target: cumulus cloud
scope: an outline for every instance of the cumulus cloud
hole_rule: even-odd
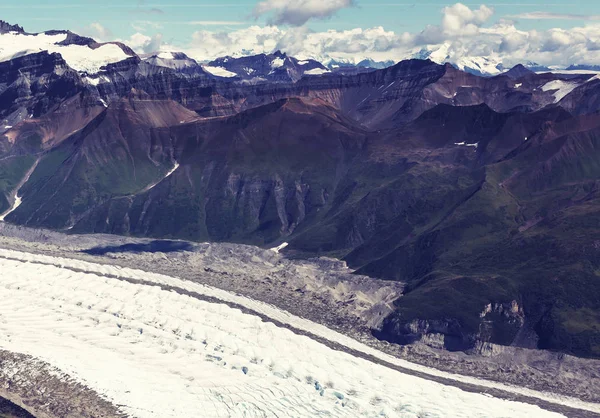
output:
[[[265,15],[271,15],[270,23],[278,25],[283,24],[288,24],[296,26],[301,26],[311,19],[322,19],[331,17],[340,10],[346,8],[353,6],[355,0],[263,0],[258,3],[253,12],[255,17],[259,17]]]
[[[108,29],[99,23],[95,22],[87,26],[80,31],[82,35],[91,37],[98,41],[106,41],[112,38],[113,36],[112,32]]]
[[[343,31],[330,30],[325,32],[315,32],[304,26],[285,29],[275,26],[253,26],[239,30],[227,32],[217,32],[205,30],[196,31],[192,37],[192,42],[184,52],[198,60],[203,61],[226,55],[237,56],[264,53],[270,53],[276,50],[281,50],[300,59],[313,58],[326,62],[332,59],[336,59],[348,61],[361,60],[368,58],[387,60],[389,56],[398,55],[398,48],[411,47],[412,37],[406,34],[397,34],[392,31],[387,31],[381,27],[366,29],[355,29]]]
[[[128,40],[123,41],[135,51],[139,53],[150,53],[159,51],[161,49],[163,36],[159,33],[152,36],[149,36],[138,32],[132,35]]]
[[[439,62],[447,61],[460,63],[473,57],[483,57],[494,63],[501,63],[506,66],[533,61],[542,65],[600,64],[600,24],[589,22],[584,26],[565,29],[558,28],[540,31],[518,29],[513,22],[501,19],[490,25],[494,11],[486,6],[471,8],[459,3],[442,9],[439,24],[428,26],[419,32],[394,32],[381,27],[341,30],[313,31],[304,26],[297,27],[271,26],[252,26],[231,31],[197,30],[193,35],[190,44],[184,48],[176,48],[201,62],[225,55],[237,56],[272,52],[278,49],[302,59],[313,58],[326,63],[332,60],[351,62],[358,62],[364,59],[372,59],[378,61],[397,61],[412,57],[428,57]],[[153,37],[137,32],[128,43],[138,52],[154,52],[158,47],[176,49],[162,43],[162,37]],[[282,0],[280,4],[287,5],[292,3]]]
[[[200,60],[209,60],[220,56],[233,55],[245,55],[271,52],[276,49],[279,40],[283,38],[286,32],[274,26],[263,27],[255,26],[250,27],[228,32],[217,32],[205,30],[200,30],[193,33],[192,37],[192,41],[189,47],[185,52],[194,58]]]
[[[441,28],[444,35],[449,37],[476,35],[479,29],[493,14],[493,10],[482,4],[478,9],[472,10],[464,4],[459,3],[444,8]]]

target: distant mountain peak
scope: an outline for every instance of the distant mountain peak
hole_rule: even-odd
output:
[[[534,72],[521,64],[517,64],[509,70],[503,74],[507,76],[512,79],[518,79],[525,76],[533,73]]]
[[[0,20],[0,34],[2,33],[15,32],[21,33],[25,33],[25,32],[22,26],[16,25],[12,25],[4,20]]]
[[[268,80],[274,82],[293,82],[297,81],[305,75],[320,75],[330,71],[319,62],[311,59],[303,60],[299,60],[279,50],[269,54],[263,54],[251,55],[240,57],[224,57],[218,58],[208,63],[207,66],[214,69],[218,72],[224,74],[231,74],[229,77],[236,75],[243,80]]]
[[[577,64],[573,64],[566,68],[566,70],[571,71],[600,71],[600,65],[593,65]]]

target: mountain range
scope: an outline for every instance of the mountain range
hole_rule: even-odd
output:
[[[376,336],[393,342],[408,343],[435,333],[449,350],[465,350],[484,342],[555,350],[587,357],[600,357],[600,79],[595,73],[539,74],[521,65],[494,77],[485,77],[426,59],[411,59],[380,69],[339,70],[312,60],[300,61],[281,52],[242,58],[224,57],[203,65],[181,53],[165,52],[140,56],[121,43],[99,43],[64,30],[29,35],[21,27],[0,23],[0,219],[21,225],[82,233],[106,233],[203,241],[229,241],[272,247],[287,241],[289,256],[304,257],[323,255],[343,259],[358,273],[406,283],[406,290]]]

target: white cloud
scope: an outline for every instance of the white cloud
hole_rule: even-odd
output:
[[[311,19],[320,19],[329,18],[342,9],[350,7],[354,4],[354,0],[263,0],[258,3],[253,12],[256,18],[266,14],[272,14],[271,23],[276,24],[290,24],[296,26],[301,26]]]
[[[592,21],[596,21],[600,20],[600,15],[590,15],[574,14],[556,13],[540,11],[533,12],[529,12],[508,16],[515,19],[536,20],[573,20]]]
[[[198,60],[209,60],[220,56],[233,55],[244,55],[271,52],[275,49],[279,40],[285,35],[285,31],[273,26],[264,27],[254,26],[230,32],[217,32],[205,30],[195,31],[192,36],[192,41],[188,49],[183,52]]]
[[[473,35],[477,33],[479,28],[493,15],[493,10],[482,4],[479,9],[472,10],[468,7],[460,3],[443,8],[442,26],[443,34],[448,37],[465,36]]]
[[[149,53],[156,52],[160,50],[162,45],[162,34],[159,33],[152,36],[145,35],[139,32],[132,35],[128,40],[122,41],[135,51],[139,53]]]
[[[113,36],[112,32],[99,23],[95,22],[87,26],[80,31],[82,35],[91,37],[98,41],[105,41],[110,40]]]
[[[231,31],[197,30],[193,35],[190,43],[185,49],[162,45],[163,50],[181,49],[191,57],[201,61],[227,55],[237,56],[262,53],[271,53],[277,48],[301,59],[312,58],[325,62],[333,59],[356,62],[369,58],[378,61],[398,61],[418,54],[421,50],[431,53],[431,58],[438,61],[464,62],[473,57],[486,57],[491,62],[502,63],[506,66],[532,61],[543,65],[600,64],[600,24],[590,22],[586,25],[569,29],[521,30],[511,21],[501,19],[495,24],[489,24],[494,11],[486,6],[472,9],[462,4],[456,4],[442,9],[440,24],[428,26],[419,32],[394,32],[381,27],[315,32],[305,26],[286,28],[279,26],[252,26]],[[159,35],[152,37],[137,32],[127,43],[136,50],[142,52],[154,52],[163,40]],[[270,0],[269,3],[292,7],[288,1]],[[331,2],[321,1],[331,6]]]

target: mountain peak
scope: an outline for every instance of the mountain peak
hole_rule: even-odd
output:
[[[12,25],[4,20],[0,20],[0,34],[4,33],[13,32],[24,33],[24,31],[23,27],[15,24],[16,25]]]
[[[517,64],[504,74],[505,75],[512,79],[517,79],[532,73],[534,72],[532,71],[521,64]]]

